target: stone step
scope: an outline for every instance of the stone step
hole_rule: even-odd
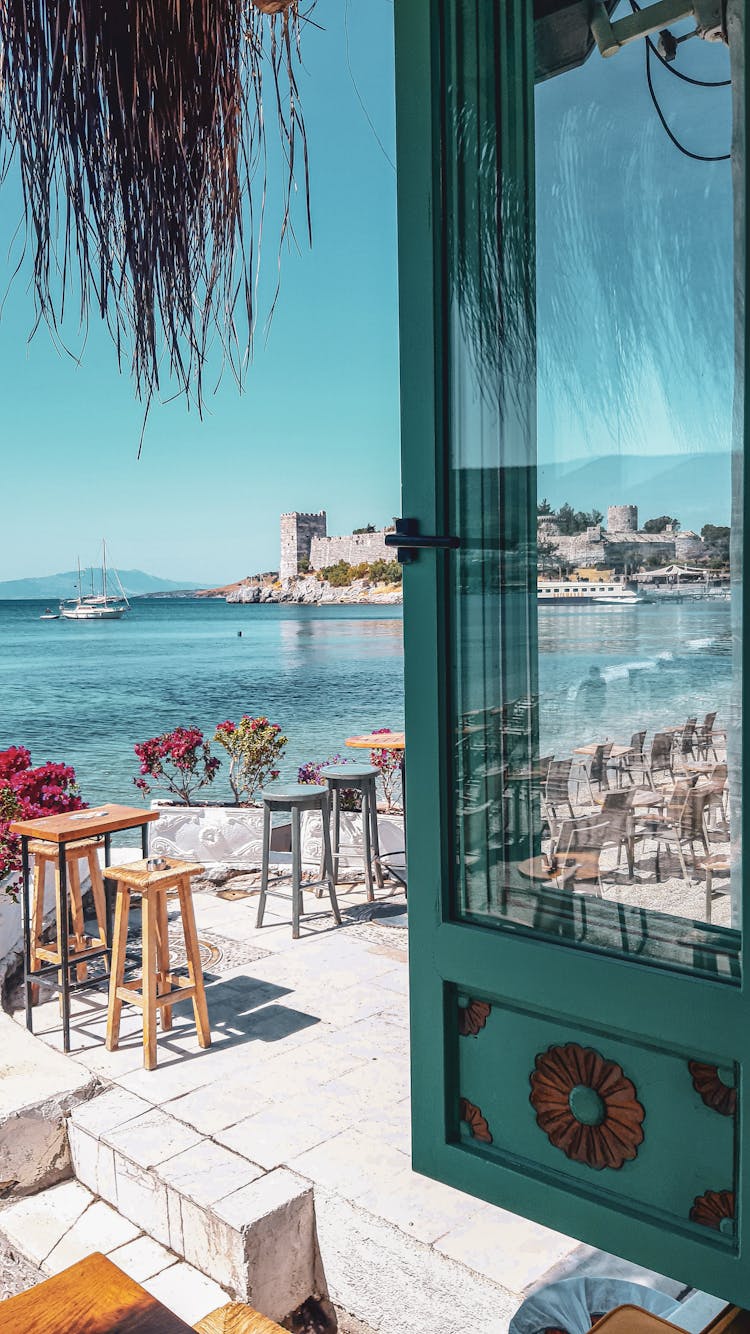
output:
[[[272,1164],[276,1156],[257,1146],[266,1166],[260,1165],[127,1090],[113,1086],[71,1115],[68,1134],[77,1179],[154,1239],[240,1299],[280,1321],[312,1294],[324,1295],[371,1326],[402,1334],[423,1334],[425,1311],[430,1310],[433,1334],[454,1334],[457,1313],[463,1330],[505,1334],[520,1296],[433,1244],[436,1234],[463,1220],[455,1212],[459,1194],[410,1172],[397,1182],[388,1177],[388,1199],[353,1203],[360,1164],[360,1187],[369,1163],[364,1134],[338,1136],[299,1158],[300,1171]],[[559,1254],[537,1248],[535,1273]],[[251,1154],[253,1141],[249,1134],[240,1147]],[[529,1276],[515,1274],[520,1289]],[[477,1202],[467,1200],[465,1208],[476,1210]],[[327,1178],[336,1181],[336,1189],[327,1188]]]
[[[325,1296],[372,1327],[394,1334],[423,1334],[428,1311],[431,1334],[453,1334],[457,1326],[469,1334],[504,1334],[523,1297],[536,1285],[564,1275],[593,1272],[601,1261],[609,1274],[664,1287],[676,1296],[681,1287],[584,1247],[567,1238],[413,1173],[404,1154],[351,1128],[301,1152],[280,1107],[278,1111],[290,1166],[250,1119],[219,1135],[226,1143],[207,1137],[182,1119],[115,1085],[71,1114],[69,1134],[76,1177],[156,1241],[238,1298],[280,1322],[311,1295]],[[315,1111],[298,1110],[297,1119],[304,1127]],[[262,1164],[250,1160],[254,1145]],[[201,1092],[210,1103],[211,1086]]]
[[[103,1253],[191,1326],[228,1300],[228,1294],[196,1268],[185,1263],[181,1257],[158,1243],[139,1226],[124,1217],[78,1181],[68,1181],[0,1208],[0,1234],[11,1248],[33,1266],[43,1278],[52,1276],[97,1250]]]
[[[75,1174],[79,1182],[118,1210],[119,1214],[231,1293],[274,1319],[282,1320],[316,1290],[313,1199],[311,1182],[284,1168],[269,1171],[202,1135],[183,1122],[125,1090],[113,1087],[71,1114],[68,1131]]]
[[[35,1192],[71,1176],[72,1171],[66,1131],[66,1118],[72,1108],[92,1096],[96,1087],[95,1079],[87,1069],[41,1043],[7,1015],[0,1013],[0,1196],[6,1199]]]

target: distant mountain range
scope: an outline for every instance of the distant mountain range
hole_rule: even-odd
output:
[[[42,599],[52,601],[76,596],[77,570],[38,577],[6,581],[0,581],[0,600]],[[119,570],[118,574],[124,590],[128,596],[138,596],[151,594],[177,592],[202,586],[162,579],[139,570]],[[90,589],[90,571],[82,572],[82,581],[84,593]],[[101,589],[101,572],[96,568],[94,575],[96,591]],[[111,587],[112,592],[118,591],[116,581],[113,577]]]
[[[699,532],[705,523],[730,524],[731,464],[728,453],[712,452],[696,452],[691,454],[646,456],[616,454],[539,466],[537,491],[540,499],[547,498],[554,510],[567,501],[578,511],[596,508],[606,514],[608,505],[633,504],[638,506],[640,524],[650,518],[665,514],[678,518],[683,528]]]

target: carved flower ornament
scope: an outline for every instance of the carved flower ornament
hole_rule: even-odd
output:
[[[460,1036],[472,1036],[476,1037],[478,1033],[485,1025],[488,1017],[491,1012],[491,1007],[490,1003],[470,999],[465,1007],[459,1005],[458,1026]]]
[[[553,1046],[536,1057],[535,1069],[530,1076],[531,1091],[530,1100],[536,1112],[537,1123],[555,1147],[560,1148],[568,1157],[598,1170],[605,1168],[620,1169],[625,1161],[634,1159],[644,1137],[642,1124],[646,1112],[637,1100],[635,1087],[616,1063],[605,1059],[592,1049],[568,1043],[564,1046]]]
[[[460,1119],[468,1125],[472,1137],[484,1143],[492,1144],[492,1136],[486,1119],[478,1106],[461,1097],[459,1111]]]
[[[687,1063],[694,1087],[706,1106],[725,1116],[734,1116],[737,1103],[737,1093],[734,1084],[734,1071],[692,1060]]]
[[[734,1235],[735,1203],[735,1192],[725,1190],[717,1192],[709,1190],[701,1196],[696,1197],[689,1215],[691,1221],[730,1235]]]

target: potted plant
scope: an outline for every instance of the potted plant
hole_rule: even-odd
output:
[[[288,743],[279,726],[265,718],[245,715],[236,723],[229,719],[218,725],[211,742],[198,727],[179,728],[134,746],[142,765],[134,783],[145,795],[160,787],[170,795],[152,800],[152,808],[159,810],[159,822],[150,829],[150,850],[153,854],[196,860],[208,865],[219,863],[248,870],[260,867],[262,848],[262,809],[256,801],[262,785],[279,777],[278,764]],[[230,803],[196,798],[215,781],[222,762],[212,751],[212,742],[221,746],[229,757],[228,780],[234,800]],[[288,831],[281,827],[273,831],[272,848],[284,851],[289,847]]]
[[[403,815],[395,807],[396,771],[400,772],[399,756],[385,749],[370,752],[370,763],[380,770],[378,781],[384,799],[378,803],[378,833],[381,856],[403,861],[404,837]],[[341,794],[340,836],[343,847],[339,861],[339,878],[360,878],[365,870],[362,854],[363,838],[360,793],[355,789],[342,789]],[[306,870],[316,868],[320,865],[322,836],[321,817],[317,811],[302,812],[301,828],[302,861]],[[353,762],[349,759],[336,755],[324,761],[307,763],[298,770],[298,782],[323,785],[322,771],[329,765],[345,765]]]
[[[13,821],[82,809],[86,804],[81,798],[74,769],[61,763],[47,762],[39,766],[33,766],[28,748],[15,746],[0,751],[0,981],[7,969],[11,957],[20,949],[23,935],[20,897],[21,875],[21,840],[9,830]]]

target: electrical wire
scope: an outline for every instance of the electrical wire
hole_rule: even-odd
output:
[[[731,160],[731,153],[712,155],[698,154],[686,148],[675,135],[668,123],[660,105],[653,84],[651,65],[651,53],[648,44],[646,50],[646,75],[649,94],[662,126],[669,139],[680,152],[692,160],[707,163],[713,163]]]
[[[362,96],[353,71],[351,60],[349,26],[349,0],[345,0],[344,15],[345,41],[347,67],[353,88],[365,118],[376,141],[384,157],[394,172],[396,171],[395,163],[389,154],[375,126]]]
[[[646,58],[646,76],[648,89],[653,105],[663,129],[674,146],[684,155],[692,160],[707,163],[727,161],[731,159],[731,153],[716,155],[706,155],[693,152],[684,146],[674,133],[667,121],[654,88],[651,63],[651,58],[653,54],[670,73],[684,82],[696,86],[708,88],[730,87],[732,80],[710,81],[700,80],[687,75],[673,67],[661,54],[649,36],[645,37]],[[633,13],[642,13],[642,8],[637,0],[629,0]]]

